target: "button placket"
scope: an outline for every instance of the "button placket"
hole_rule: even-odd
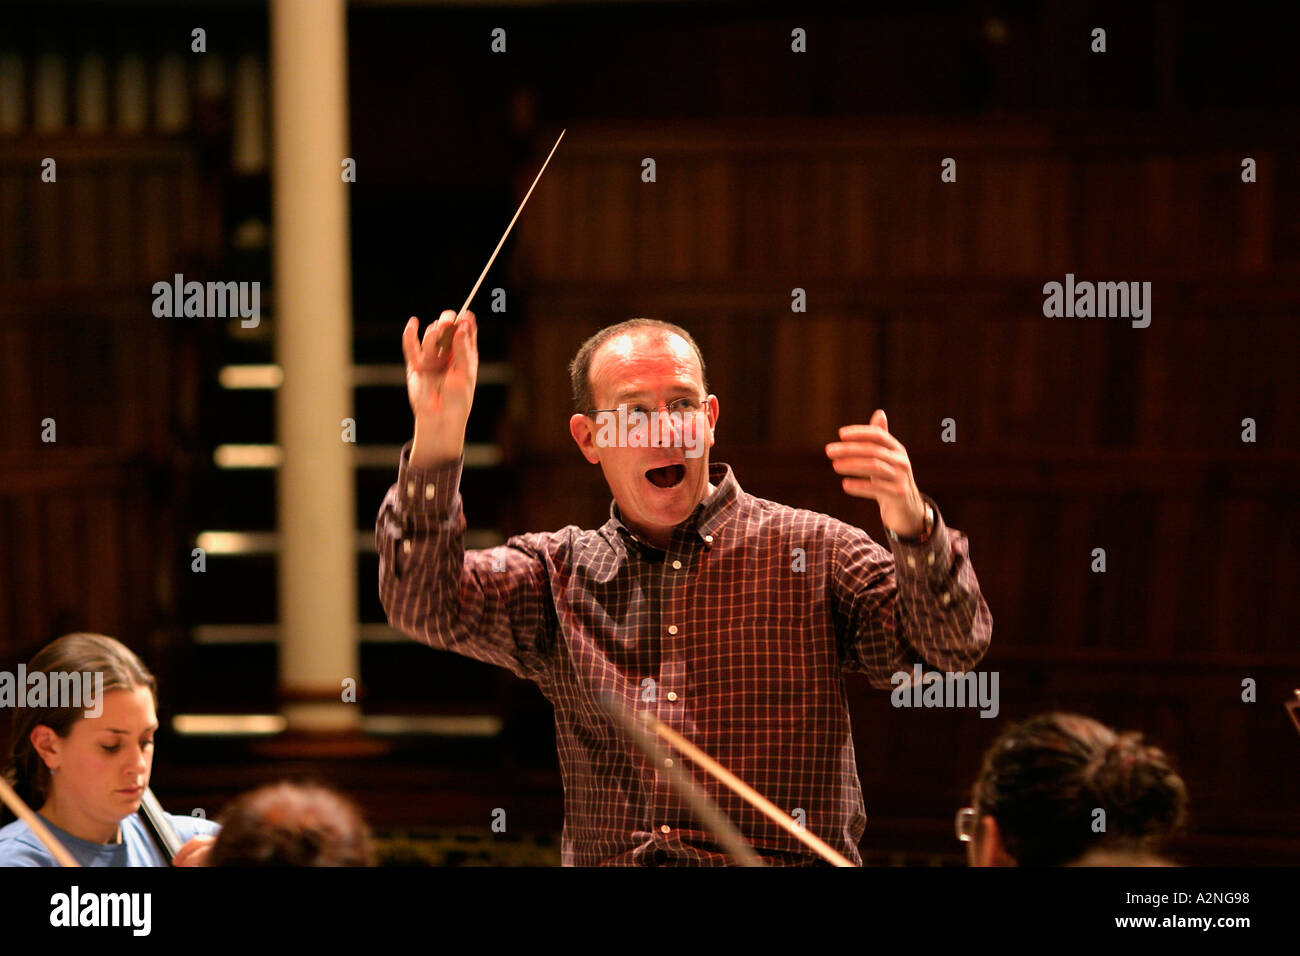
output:
[[[661,687],[681,687],[683,683],[684,656],[682,650],[687,634],[687,591],[685,577],[677,570],[666,567],[660,580],[662,609],[661,625],[659,678]],[[667,771],[675,766],[674,759],[665,753],[663,763],[655,767],[654,790],[654,814],[659,821],[668,818],[674,807],[680,807],[680,798],[672,788]],[[680,697],[675,689],[659,695],[656,711],[660,720],[680,734],[684,731],[681,706],[676,703]],[[666,823],[659,828],[666,835],[671,829]]]

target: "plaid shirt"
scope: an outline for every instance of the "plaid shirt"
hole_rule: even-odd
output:
[[[381,597],[391,624],[423,643],[497,665],[536,683],[553,705],[566,807],[562,844],[563,865],[723,865],[731,862],[660,771],[613,724],[595,695],[611,691],[629,707],[649,710],[779,807],[802,817],[807,828],[856,865],[866,819],[842,674],[864,672],[874,687],[891,687],[891,676],[919,661],[944,671],[968,671],[982,658],[991,638],[991,618],[969,561],[966,538],[945,526],[936,506],[934,530],[924,543],[895,541],[892,554],[861,530],[828,516],[759,499],[742,491],[727,464],[712,463],[709,478],[717,488],[675,532],[666,552],[642,542],[622,523],[615,503],[603,527],[517,535],[495,549],[464,551],[459,461],[424,471],[409,465],[409,443],[377,520]],[[685,768],[770,865],[809,865],[821,858],[686,759]]]

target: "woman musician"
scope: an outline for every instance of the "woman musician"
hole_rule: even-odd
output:
[[[138,814],[151,776],[157,720],[156,680],[132,651],[115,639],[101,635],[80,633],[62,636],[39,651],[27,667],[27,674],[43,673],[50,691],[42,705],[17,707],[5,778],[82,866],[165,866],[169,863]],[[26,823],[16,819],[0,828],[0,866],[56,866],[55,858]],[[166,814],[183,844],[171,862],[175,865],[203,865],[219,826],[205,819]],[[87,701],[52,700],[58,674],[67,688],[66,675],[103,675],[91,716]],[[0,824],[13,817],[0,805]]]

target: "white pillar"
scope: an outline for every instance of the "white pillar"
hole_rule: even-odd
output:
[[[277,435],[284,459],[278,475],[280,656],[280,686],[291,731],[347,730],[359,726],[359,704],[342,702],[342,681],[359,678],[353,445],[343,440],[343,419],[352,417],[349,220],[347,185],[341,181],[340,164],[346,153],[346,45],[344,0],[271,0],[272,164],[275,347],[284,376],[277,394]]]

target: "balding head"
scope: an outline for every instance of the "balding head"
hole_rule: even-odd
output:
[[[664,341],[676,337],[683,341],[693,354],[698,366],[699,381],[705,395],[708,391],[707,378],[702,353],[690,334],[684,329],[674,324],[647,318],[633,318],[602,329],[587,339],[569,364],[574,411],[582,415],[594,407],[593,387],[591,373],[598,352],[613,339],[630,336],[633,341],[646,337],[653,341]]]

